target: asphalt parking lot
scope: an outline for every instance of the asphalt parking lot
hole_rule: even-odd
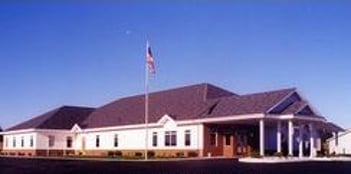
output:
[[[307,162],[291,163],[269,164],[255,164],[239,163],[237,159],[214,159],[167,161],[104,161],[70,160],[46,159],[33,159],[0,157],[0,174],[63,174],[84,173],[101,174],[124,173],[162,173],[167,174],[176,173],[183,174],[192,173],[196,174],[201,173],[207,174],[224,173],[242,174],[246,173],[259,174],[283,173],[286,174],[304,174],[308,173],[315,174],[325,173],[338,174],[347,174],[351,173],[351,162]]]

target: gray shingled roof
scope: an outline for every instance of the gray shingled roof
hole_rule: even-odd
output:
[[[239,97],[230,97],[222,98],[221,100],[210,115],[210,116],[214,117],[215,116],[228,116],[248,114],[262,113],[266,113],[267,111],[268,110],[274,106],[283,99],[289,94],[295,90],[295,88],[289,88],[291,89],[287,89],[272,91],[243,95]]]
[[[295,90],[294,88],[267,92],[244,95],[238,95],[210,84],[200,84],[190,86],[152,93],[149,94],[149,123],[156,122],[166,114],[170,115],[176,120],[189,120],[199,118],[205,118],[221,116],[226,116],[255,113],[264,113],[290,93]],[[92,128],[112,126],[134,124],[140,124],[144,123],[144,95],[140,95],[136,96],[130,97],[120,99],[99,108],[91,114],[89,118],[85,122],[88,128]]]
[[[155,123],[166,114],[177,120],[188,120],[202,118],[210,118],[230,116],[259,113],[267,113],[272,107],[277,108],[279,105],[279,110],[276,114],[294,114],[305,102],[298,97],[287,99],[287,96],[296,92],[295,88],[286,89],[243,95],[239,95],[207,83],[193,85],[173,89],[150,93],[149,96],[149,123]],[[46,129],[71,129],[73,125],[77,123],[83,128],[94,128],[135,124],[144,124],[144,119],[145,101],[144,95],[138,95],[119,99],[94,110],[93,108],[73,107],[65,106],[51,111],[8,129],[6,131],[31,128]],[[289,102],[284,102],[284,105],[278,104],[283,100]]]
[[[33,128],[42,129],[71,129],[75,123],[83,127],[85,126],[81,124],[94,110],[94,108],[83,107],[69,106],[63,106],[61,107],[53,110],[36,117],[24,122],[9,128],[5,131],[10,131],[24,129],[29,129]]]
[[[156,122],[163,116],[167,114],[178,120],[194,119],[206,112],[208,108],[216,102],[214,99],[229,96],[237,96],[236,94],[212,85],[203,83],[203,84],[193,85],[174,89],[151,93],[149,95],[149,122]],[[144,99],[144,95],[140,95],[136,96],[130,97],[120,99],[99,108],[94,112],[91,115],[85,122],[88,128],[102,127],[119,125],[138,124],[144,123],[144,114],[145,108]]]

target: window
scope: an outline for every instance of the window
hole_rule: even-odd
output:
[[[157,146],[157,132],[153,132],[152,139],[152,146],[155,147]]]
[[[217,132],[213,131],[211,132],[210,133],[210,145],[214,146],[218,146],[217,136],[218,136]]]
[[[115,134],[114,137],[114,147],[118,147],[118,134]]]
[[[55,136],[51,135],[49,135],[49,143],[48,141],[49,147],[53,147],[55,144]]]
[[[13,147],[16,147],[16,137],[13,137]]]
[[[190,146],[191,144],[191,134],[190,130],[186,130],[185,133],[185,146]]]
[[[21,140],[21,147],[24,147],[24,137],[22,135]]]
[[[96,135],[96,147],[99,147],[100,145],[100,136],[98,135]]]
[[[231,135],[230,134],[226,134],[225,137],[225,145],[231,145]]]
[[[176,146],[177,144],[177,136],[176,131],[166,131],[165,134],[165,146]]]
[[[66,144],[67,148],[72,148],[72,144],[73,140],[72,142],[72,137],[68,136],[66,139]]]
[[[30,147],[33,147],[34,143],[33,136],[30,136]]]

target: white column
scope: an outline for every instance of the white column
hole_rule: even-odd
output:
[[[314,131],[313,124],[311,123],[309,124],[310,136],[310,157],[314,157],[315,156],[314,151],[315,150],[314,147]]]
[[[303,127],[305,126],[301,125],[299,127],[299,156],[300,158],[303,157]]]
[[[278,121],[277,124],[277,130],[276,134],[277,138],[277,152],[280,153],[281,153],[281,121]]]
[[[292,120],[289,120],[288,123],[288,155],[293,155],[293,124]]]
[[[260,134],[259,132],[260,136],[259,138],[260,142],[259,144],[260,146],[260,155],[263,156],[264,156],[264,121],[262,118],[259,122],[259,128]]]

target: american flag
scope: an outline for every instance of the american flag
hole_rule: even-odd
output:
[[[155,68],[154,59],[151,49],[149,42],[147,42],[146,51],[146,62],[148,69],[149,73],[155,74],[156,72]]]

